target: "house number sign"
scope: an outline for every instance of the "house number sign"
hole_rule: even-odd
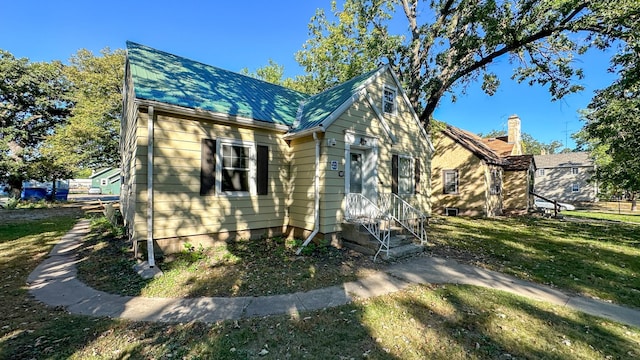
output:
[[[338,161],[334,160],[332,160],[330,166],[331,166],[331,170],[334,171],[338,170]]]

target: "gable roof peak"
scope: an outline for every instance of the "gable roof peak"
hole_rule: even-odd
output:
[[[322,127],[326,128],[335,118],[341,114],[343,108],[353,103],[363,90],[376,78],[386,70],[386,66],[382,66],[370,71],[352,78],[340,84],[334,86],[317,94],[304,99],[298,110],[299,118],[297,115],[297,126],[292,127],[291,135],[304,132],[317,127]]]

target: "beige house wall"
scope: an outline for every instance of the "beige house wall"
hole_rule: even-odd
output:
[[[301,236],[309,233],[313,230],[314,224],[314,195],[315,191],[314,187],[315,167],[315,142],[312,136],[308,136],[302,138],[291,140],[289,149],[291,160],[290,178],[291,200],[290,212],[291,214],[290,225],[295,228],[306,230]]]
[[[135,99],[130,73],[125,75],[125,101],[123,105],[125,115],[121,124],[121,141],[120,145],[121,159],[121,170],[123,178],[120,197],[121,211],[124,216],[124,223],[128,230],[128,234],[137,252],[138,240],[146,239],[147,228],[146,219],[146,211],[142,212],[137,211],[146,200],[140,194],[143,190],[145,198],[147,185],[146,170],[143,166],[147,158],[147,151],[148,131],[147,124],[148,114],[139,112]]]
[[[384,175],[379,179],[380,192],[391,192],[391,186],[392,180],[391,171],[392,155],[402,155],[420,159],[420,187],[418,195],[400,195],[413,206],[427,214],[431,214],[431,162],[433,154],[432,150],[424,135],[420,124],[413,117],[413,110],[408,102],[403,100],[399,88],[398,92],[397,105],[398,103],[397,116],[386,115],[385,119],[397,141],[394,145],[390,140],[384,141],[383,147],[384,151],[380,151],[381,157],[379,161],[380,174]],[[394,85],[394,80],[391,72],[386,72],[384,76],[378,78],[370,92],[374,104],[381,108],[383,89],[384,85]]]
[[[529,198],[528,194],[529,178],[527,171],[505,171],[504,176],[504,183],[503,187],[504,191],[504,207],[505,211],[528,209]]]
[[[438,133],[433,139],[436,150],[432,160],[432,169],[431,176],[433,211],[438,214],[446,214],[446,208],[457,208],[460,215],[475,216],[486,216],[490,213],[489,202],[496,200],[494,195],[490,200],[489,189],[490,168],[472,152],[442,133]],[[458,194],[444,194],[443,170],[458,170],[459,181],[458,188]]]
[[[153,212],[154,216],[153,227],[154,240],[163,251],[172,252],[181,250],[184,242],[207,245],[232,237],[255,237],[254,229],[262,229],[260,234],[278,234],[286,232],[289,220],[288,209],[291,204],[290,195],[288,146],[277,133],[266,130],[233,127],[220,123],[170,114],[156,111],[154,130],[154,160],[153,173],[154,191]],[[269,146],[268,194],[239,196],[215,194],[200,196],[201,140],[206,138],[250,141],[258,145]],[[132,231],[133,241],[146,241],[148,199],[147,186],[146,130],[148,114],[141,111],[138,117],[138,147],[135,162],[135,201],[127,206],[134,206],[135,217],[129,227]]]

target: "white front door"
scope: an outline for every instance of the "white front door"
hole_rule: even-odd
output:
[[[349,182],[350,188],[349,192],[354,193],[360,193],[375,203],[377,200],[376,184],[377,180],[374,151],[371,149],[354,149],[352,148],[349,155],[349,167],[350,165]]]
[[[359,151],[352,151],[350,155],[350,193],[362,193],[363,187],[363,153]]]

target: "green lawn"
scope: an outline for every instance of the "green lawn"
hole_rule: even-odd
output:
[[[607,213],[603,212],[581,211],[568,211],[561,213],[564,215],[576,217],[603,220],[616,221],[621,222],[636,223],[640,224],[640,214],[618,214],[609,212]]]
[[[575,221],[525,217],[505,219],[468,219],[460,217],[437,218],[430,226],[434,252],[453,257],[466,257],[467,261],[498,271],[514,275],[521,278],[634,307],[640,308],[640,225],[608,222]]]
[[[25,287],[26,277],[43,259],[63,233],[73,225],[75,217],[62,217],[12,224],[0,224],[0,272],[4,287],[0,297],[0,359],[313,359],[578,359],[618,359],[640,357],[640,329],[630,328],[560,307],[533,301],[502,292],[470,286],[441,285],[414,286],[398,293],[355,302],[345,306],[298,314],[220,322],[213,324],[192,323],[178,324],[136,322],[71,315],[59,308],[49,308],[31,299]],[[463,237],[490,236],[485,227],[506,230],[501,222],[456,219],[433,227],[438,231],[454,231]],[[532,225],[514,222],[518,231]],[[505,238],[494,245],[510,243]],[[472,224],[483,225],[473,232]],[[557,230],[559,236],[564,229],[562,224]],[[120,254],[127,255],[123,248]]]

